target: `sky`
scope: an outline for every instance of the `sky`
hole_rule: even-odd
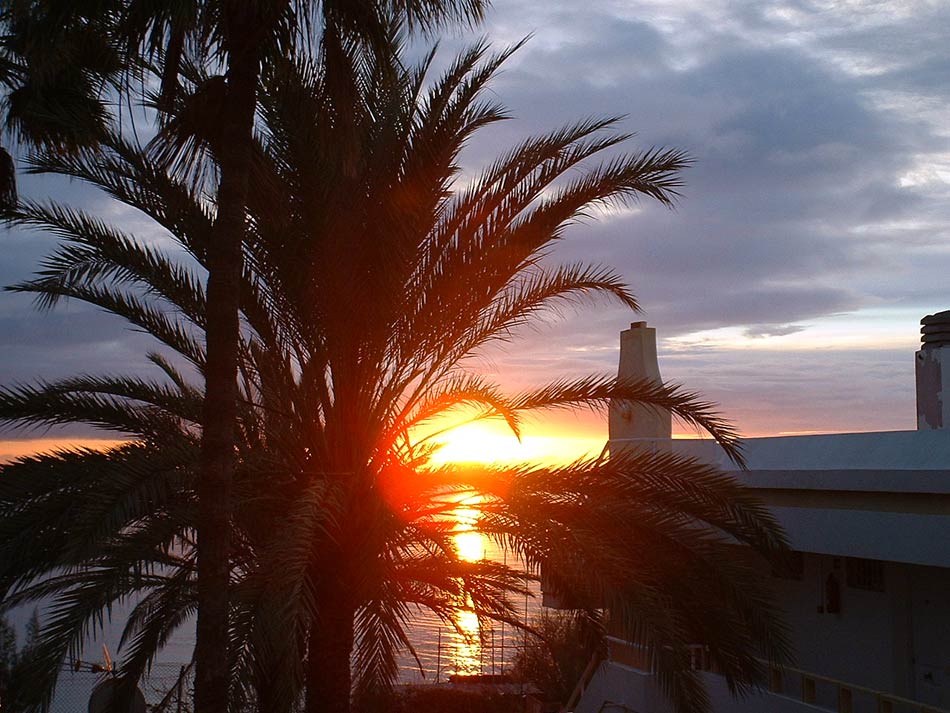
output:
[[[620,128],[638,134],[626,145],[631,152],[659,145],[685,149],[694,160],[674,211],[645,202],[627,209],[604,211],[571,228],[551,256],[554,261],[594,260],[611,266],[627,278],[645,311],[639,316],[608,304],[587,305],[538,326],[504,349],[484,355],[473,366],[514,390],[557,378],[615,371],[620,331],[641,318],[657,329],[662,376],[704,393],[748,435],[914,429],[914,358],[921,316],[950,308],[950,53],[950,3],[846,0],[839,2],[530,0],[496,1],[484,24],[472,34],[455,33],[441,43],[442,58],[480,35],[499,47],[532,35],[493,83],[492,98],[508,106],[514,118],[479,135],[463,157],[471,170],[525,137],[591,115],[625,115]],[[72,374],[142,370],[149,342],[113,318],[76,303],[39,315],[25,296],[0,292],[0,384]],[[523,454],[598,448],[606,436],[605,419],[585,412],[536,422],[527,430]],[[20,191],[33,198],[50,197],[92,210],[151,240],[162,240],[155,227],[75,184],[24,176]],[[55,243],[47,236],[10,229],[1,234],[0,284],[27,279]],[[90,436],[83,429],[46,433],[0,431],[0,458]],[[477,429],[452,445],[459,449],[488,437]]]

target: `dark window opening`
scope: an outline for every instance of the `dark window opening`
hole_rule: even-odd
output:
[[[779,561],[773,563],[772,568],[772,576],[781,579],[802,581],[804,572],[804,560],[803,553],[799,551],[792,551]]]
[[[884,592],[884,565],[882,561],[858,558],[846,558],[846,582],[848,587],[856,589],[878,592]]]

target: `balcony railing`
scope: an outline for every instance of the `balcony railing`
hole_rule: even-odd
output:
[[[770,669],[770,682],[769,689],[772,693],[796,699],[813,706],[824,707],[839,713],[854,713],[859,710],[867,710],[870,702],[877,713],[950,713],[947,709],[934,706],[867,687],[795,668],[787,667]],[[825,703],[832,698],[831,708]]]
[[[874,709],[877,713],[950,713],[948,709],[931,705],[878,690],[789,666],[769,668],[768,690],[773,694],[796,700],[808,705],[839,713],[857,713]],[[649,659],[644,649],[616,637],[608,636],[609,658],[613,662],[632,667],[649,673]],[[694,670],[716,673],[706,647],[697,645],[690,647],[691,664]],[[763,659],[762,664],[768,665]]]

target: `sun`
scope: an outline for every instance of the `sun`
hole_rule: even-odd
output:
[[[462,425],[443,432],[434,440],[441,446],[432,457],[432,464],[438,466],[455,463],[508,464],[529,462],[548,465],[567,463],[593,451],[597,451],[604,445],[602,440],[576,437],[569,434],[523,434],[520,441],[505,424],[495,421],[484,421]]]
[[[517,438],[500,424],[486,423],[470,423],[447,431],[437,438],[441,445],[433,459],[440,464],[449,463],[483,463],[509,461],[509,462],[523,459],[524,444],[519,442]]]
[[[474,562],[479,561],[485,558],[485,550],[484,539],[480,533],[473,531],[456,532],[453,536],[454,542],[458,551],[459,558],[465,561]]]

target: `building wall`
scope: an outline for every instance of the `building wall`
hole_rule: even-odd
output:
[[[606,661],[594,676],[573,713],[676,713],[660,692],[651,674],[620,664]],[[700,673],[708,693],[713,713],[814,713],[823,709],[803,702],[799,698],[789,695],[778,695],[765,691],[754,692],[738,699],[732,696],[723,678],[711,673]],[[875,713],[872,700],[855,700],[854,713]],[[820,692],[818,702],[825,704],[825,710],[833,710],[833,694],[830,690]]]
[[[939,707],[950,709],[950,569],[923,567],[911,567],[909,573],[910,609],[912,620],[911,636],[913,644],[913,655],[912,670],[915,699]]]
[[[796,653],[796,669],[950,710],[950,569],[884,561],[881,592],[849,585],[847,558],[815,553],[803,553],[801,576],[789,571],[783,578],[770,573],[778,605],[785,611]],[[673,713],[650,674],[637,669],[618,653],[616,660],[606,662],[592,679],[575,713],[599,713],[624,710],[639,713]],[[713,713],[804,713],[817,710],[837,710],[838,687],[834,682],[817,681],[814,705],[802,702],[802,675],[786,670],[779,688],[759,692],[741,700],[733,699],[723,679],[714,673],[702,672],[711,700]],[[829,573],[835,573],[840,585],[840,613],[827,613],[828,600],[825,585]],[[873,693],[854,690],[854,713],[876,713],[878,703]],[[876,586],[877,582],[866,576],[864,586]]]
[[[884,591],[870,591],[847,585],[846,558],[806,553],[801,580],[774,578],[777,602],[786,613],[795,649],[795,667],[851,683],[940,706],[950,705],[950,570],[891,562],[884,563]],[[826,604],[825,582],[832,571],[840,583],[840,614],[821,612]]]
[[[777,602],[786,615],[795,651],[795,667],[892,693],[906,693],[904,684],[899,685],[895,675],[894,654],[897,641],[894,618],[895,598],[904,598],[895,584],[896,579],[890,570],[899,568],[885,567],[885,592],[866,591],[846,586],[845,558],[807,553],[804,557],[804,569],[801,580],[774,579]],[[840,594],[840,613],[826,613],[826,581],[830,574],[837,578]]]

